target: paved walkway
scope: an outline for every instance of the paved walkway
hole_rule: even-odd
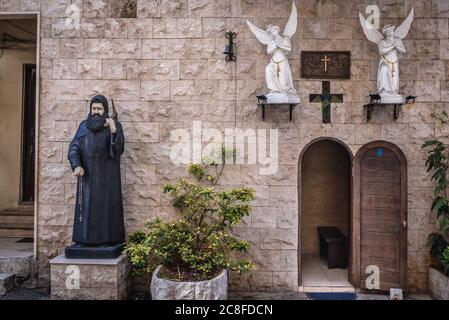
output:
[[[49,300],[50,298],[50,293],[48,289],[16,289],[1,298],[0,296],[0,300]]]
[[[285,292],[273,293],[265,292],[243,293],[234,292],[229,294],[229,299],[234,300],[312,300],[307,297],[305,293]],[[385,294],[377,294],[357,293],[357,300],[389,300],[389,296]],[[404,297],[405,300],[431,300],[430,296],[426,294],[412,294]]]
[[[265,292],[243,293],[234,292],[229,294],[229,299],[232,300],[310,300],[305,293],[286,292],[272,293]],[[50,300],[50,293],[48,289],[20,289],[12,292],[7,295],[0,298],[0,300]],[[376,294],[357,293],[357,300],[389,300],[388,295]],[[427,294],[412,294],[405,297],[405,300],[432,300]]]
[[[13,258],[28,257],[33,255],[33,243],[25,242],[16,242],[22,238],[0,238],[0,258]]]

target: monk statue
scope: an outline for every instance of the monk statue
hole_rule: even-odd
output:
[[[66,258],[114,258],[121,254],[125,237],[121,185],[120,158],[124,151],[125,140],[121,124],[115,119],[108,117],[108,101],[103,95],[97,95],[90,101],[90,111],[87,119],[81,122],[75,136],[69,145],[68,158],[74,175],[78,177],[73,234],[72,240],[76,244],[65,249]]]

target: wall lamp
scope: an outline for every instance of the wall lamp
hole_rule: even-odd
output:
[[[234,52],[235,47],[234,40],[237,34],[234,32],[230,31],[225,33],[226,38],[230,41],[229,42],[225,47],[225,48],[223,52],[226,56],[225,61],[228,62],[234,62],[236,61],[235,50]]]

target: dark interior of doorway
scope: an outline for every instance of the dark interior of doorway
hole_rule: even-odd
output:
[[[23,94],[22,139],[22,157],[21,170],[22,174],[21,179],[21,203],[32,203],[34,200],[34,190],[35,186],[34,182],[35,164],[35,120],[36,92],[36,64],[24,64],[23,69]]]
[[[323,139],[316,142],[309,146],[301,158],[301,202],[302,224],[301,264],[302,268],[302,283],[304,287],[321,287],[351,288],[348,278],[348,268],[328,268],[328,259],[320,254],[318,227],[336,227],[347,239],[345,246],[346,250],[346,261],[350,256],[349,247],[351,199],[351,158],[346,148],[334,140]]]

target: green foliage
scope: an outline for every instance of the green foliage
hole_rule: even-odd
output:
[[[442,252],[440,256],[440,262],[442,263],[444,272],[448,277],[449,275],[449,244]]]
[[[447,241],[445,239],[442,234],[438,233],[433,233],[428,236],[427,245],[430,249],[430,252],[431,256],[435,257],[439,257],[442,253],[445,248],[449,245]]]
[[[436,184],[434,191],[434,199],[432,203],[431,210],[436,213],[439,224],[439,232],[430,234],[428,238],[427,244],[430,249],[430,253],[442,266],[445,273],[449,276],[449,246],[446,238],[449,232],[449,201],[447,191],[449,183],[448,180],[448,168],[449,166],[447,150],[445,146],[441,141],[431,140],[425,142],[421,148],[429,149],[426,162],[427,172],[431,172],[433,173],[431,178]]]
[[[138,232],[131,236],[130,241],[125,250],[130,258],[134,274],[140,274],[151,273],[157,265],[161,265],[173,274],[177,274],[176,280],[202,280],[210,278],[223,269],[229,269],[240,272],[246,272],[252,269],[251,261],[237,259],[238,253],[245,253],[249,248],[249,243],[244,240],[240,240],[230,235],[231,228],[252,212],[250,202],[255,199],[255,190],[244,187],[222,190],[217,185],[225,167],[226,161],[220,163],[210,161],[201,165],[194,164],[189,167],[189,173],[195,178],[192,182],[187,176],[180,179],[176,183],[164,185],[163,192],[171,195],[173,206],[178,209],[180,216],[178,220],[171,222],[165,222],[158,219],[147,224],[148,233]],[[222,148],[222,154],[226,155],[227,151]]]
[[[432,205],[431,210],[437,214],[437,218],[439,219],[440,231],[443,235],[447,235],[449,226],[449,201],[447,193],[447,189],[449,184],[448,177],[448,169],[449,165],[448,160],[447,150],[445,146],[441,141],[431,140],[425,142],[421,148],[429,149],[426,162],[427,172],[431,172],[433,173],[431,178],[436,184],[434,191],[434,199]]]

